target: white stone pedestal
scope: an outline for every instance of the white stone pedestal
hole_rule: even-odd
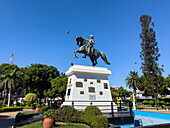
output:
[[[111,73],[107,68],[93,67],[89,66],[73,65],[74,66],[70,67],[66,74],[68,77],[68,81],[66,93],[65,102],[61,105],[66,105],[73,106],[78,110],[83,110],[88,106],[92,105],[93,106],[97,106],[103,113],[107,112],[111,112],[111,103],[113,103],[114,112],[115,111],[117,111],[117,107],[114,102],[112,102],[112,98],[111,96],[109,83],[108,79],[108,75],[112,74]]]

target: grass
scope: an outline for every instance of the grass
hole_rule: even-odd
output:
[[[32,114],[36,112],[34,111],[25,111],[27,112],[22,112],[21,115],[23,115]]]
[[[84,124],[60,124],[52,127],[53,128],[88,128],[90,127]],[[39,121],[37,122],[32,123],[22,126],[18,126],[15,128],[43,128],[43,121]]]

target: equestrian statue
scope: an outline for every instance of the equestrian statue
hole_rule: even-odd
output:
[[[74,39],[76,40],[78,47],[79,45],[79,49],[75,51],[74,52],[74,58],[78,58],[76,55],[76,53],[82,53],[84,54],[83,58],[86,58],[86,56],[90,57],[90,59],[93,64],[92,66],[95,66],[97,64],[97,60],[101,55],[101,57],[104,61],[106,64],[110,65],[110,64],[107,59],[104,53],[102,51],[101,53],[96,49],[94,49],[93,45],[95,44],[94,41],[94,36],[92,35],[88,36],[91,38],[89,40],[83,37],[79,36]],[[86,41],[88,41],[88,45],[87,43]]]

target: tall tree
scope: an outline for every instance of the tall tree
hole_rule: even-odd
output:
[[[136,111],[135,101],[136,97],[135,99],[136,95],[136,91],[140,86],[140,82],[141,84],[140,79],[138,75],[138,72],[133,71],[135,72],[133,72],[131,71],[125,80],[126,82],[126,86],[130,88],[133,88],[133,107]]]
[[[56,67],[50,66],[39,64],[31,64],[31,66],[27,69],[26,70],[24,76],[25,74],[25,80],[28,86],[29,84],[29,88],[30,92],[34,93],[36,92],[39,97],[39,99],[40,101],[44,94],[44,91],[49,89],[51,86],[51,85],[50,81],[58,76],[59,76],[59,72]]]
[[[0,87],[4,87],[4,95],[6,98],[7,91],[6,91],[8,88],[8,108],[10,106],[11,94],[12,91],[15,90],[15,79],[17,78],[16,71],[17,73],[17,69],[16,69],[11,73],[6,73],[6,74],[1,76],[2,81],[3,80],[0,85],[2,86]],[[5,97],[4,99],[4,104],[5,102]]]
[[[140,57],[142,61],[142,65],[141,68],[143,73],[145,77],[143,77],[146,85],[147,86],[151,89],[151,90],[152,95],[154,91],[157,92],[160,86],[160,79],[162,74],[163,68],[160,68],[158,63],[158,59],[160,56],[158,45],[158,44],[155,38],[156,35],[154,29],[153,31],[154,23],[153,21],[151,24],[151,16],[147,15],[142,15],[140,18],[141,25],[142,29],[142,34],[141,32],[140,37],[142,40],[141,44],[142,50],[140,53]],[[152,27],[149,26],[153,25],[152,26]],[[153,86],[154,84],[154,88]]]

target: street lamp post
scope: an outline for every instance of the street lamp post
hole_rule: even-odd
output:
[[[155,102],[156,108],[158,112],[157,100],[156,97],[156,87],[154,85],[153,74],[152,70],[150,73],[152,74],[152,80],[154,92]]]

